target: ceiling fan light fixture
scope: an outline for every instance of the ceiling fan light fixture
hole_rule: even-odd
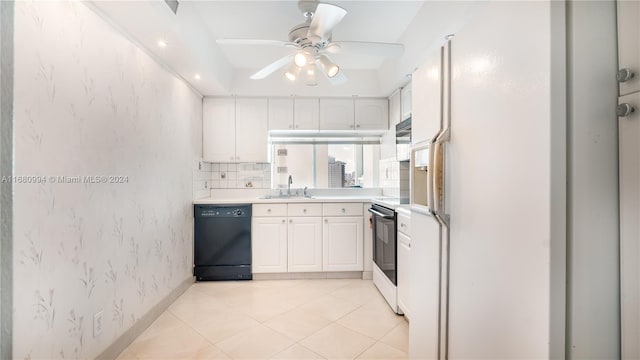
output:
[[[295,81],[297,78],[300,71],[300,68],[294,64],[292,64],[284,73],[285,77],[289,80],[291,81]]]
[[[313,63],[309,63],[304,70],[305,72],[305,84],[308,86],[316,86],[318,85],[316,73],[316,65]]]
[[[334,77],[338,74],[340,70],[339,66],[332,62],[328,57],[324,55],[320,55],[318,60],[324,71],[329,78],[333,78]]]
[[[302,51],[298,51],[294,56],[294,63],[299,67],[304,67],[308,62],[308,58],[306,53]]]

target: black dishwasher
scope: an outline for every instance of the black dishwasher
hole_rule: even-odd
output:
[[[251,205],[243,204],[238,204],[226,205],[194,205],[194,275],[198,281],[205,280],[252,280],[251,265]]]

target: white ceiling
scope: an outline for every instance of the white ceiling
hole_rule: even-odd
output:
[[[412,0],[325,0],[346,9],[348,13],[333,31],[333,40],[355,41],[398,42],[406,45],[402,57],[384,60],[354,55],[332,55],[333,60],[343,68],[349,80],[342,85],[333,85],[321,78],[318,86],[311,87],[286,81],[279,71],[262,80],[248,80],[252,73],[286,54],[286,49],[273,49],[268,47],[220,46],[214,41],[219,38],[248,38],[286,40],[290,28],[305,21],[298,8],[296,0],[280,1],[263,0],[259,1],[200,1],[182,0],[175,15],[162,0],[140,0],[136,1],[93,1],[83,2],[123,34],[175,74],[181,77],[200,93],[206,96],[230,95],[283,96],[295,95],[304,96],[387,96],[408,81],[406,76],[422,63],[428,55],[439,47],[447,34],[455,33],[486,1]],[[164,39],[168,45],[164,49],[158,46],[158,39]]]
[[[194,3],[206,27],[213,39],[230,38],[263,39],[288,41],[288,34],[292,27],[306,21],[298,7],[297,1],[235,1],[214,1]],[[397,42],[425,2],[416,0],[410,1],[352,1],[327,1],[347,10],[347,14],[333,32],[333,41],[350,41]],[[291,52],[291,49],[266,46],[256,46],[220,45],[221,50],[229,62],[235,69],[259,69]],[[344,69],[378,69],[384,62],[385,58],[365,56],[354,54],[335,54],[330,57]]]

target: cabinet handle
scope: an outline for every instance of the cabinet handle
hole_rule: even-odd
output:
[[[236,160],[240,160],[240,157],[236,157]]]
[[[633,106],[627,103],[623,103],[623,104],[618,105],[616,111],[618,116],[621,117],[625,117],[629,116],[635,112],[635,110]]]
[[[288,127],[291,129],[292,127],[293,129],[293,125],[291,123]]]
[[[405,227],[405,224],[403,223],[401,223],[401,227]]]
[[[303,209],[303,213],[306,213],[307,211],[307,209]]]
[[[360,127],[359,123],[357,126],[356,124],[356,128],[360,128]]]
[[[344,209],[343,207],[341,210],[342,213],[345,213],[346,211],[345,207]]]
[[[293,219],[292,221],[290,218],[289,223],[293,223]]]
[[[284,224],[286,222],[283,218],[282,223]]]
[[[352,125],[348,126],[352,129],[354,128],[354,125]]]
[[[627,68],[622,68],[624,69],[620,69],[616,75],[616,77],[617,81],[621,83],[629,80],[633,78],[635,75],[632,70],[631,70]]]
[[[295,128],[299,128],[299,125],[295,125]]]
[[[324,219],[324,222],[327,223],[328,223],[328,219]]]
[[[234,157],[232,156],[231,155],[230,160],[234,160]]]
[[[271,213],[269,212],[273,211],[269,208],[268,210],[267,208],[267,212]]]

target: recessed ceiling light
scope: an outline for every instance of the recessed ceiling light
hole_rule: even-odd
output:
[[[200,80],[201,78],[202,77],[198,74],[195,74],[194,77],[196,80]]]
[[[159,39],[161,40],[158,40],[157,44],[159,47],[163,48],[167,47],[167,43],[163,39]]]

